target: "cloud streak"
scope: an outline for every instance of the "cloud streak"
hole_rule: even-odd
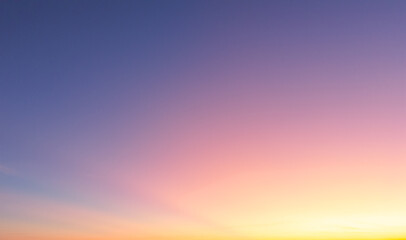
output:
[[[15,175],[15,171],[14,171],[11,169],[5,166],[0,164],[0,174],[7,175]]]

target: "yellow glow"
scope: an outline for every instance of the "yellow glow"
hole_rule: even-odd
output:
[[[404,228],[404,217],[393,215],[374,215],[370,215],[326,216],[290,219],[283,222],[276,223],[267,225],[267,224],[248,226],[241,226],[240,229],[244,232],[245,236],[257,239],[279,238],[288,239],[346,239],[350,238],[352,239],[395,238],[404,235],[406,231]]]

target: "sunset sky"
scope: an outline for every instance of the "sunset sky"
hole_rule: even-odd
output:
[[[194,0],[130,1],[80,0],[1,0],[0,8],[0,240],[236,240],[381,239],[406,237],[406,1],[360,1],[286,0],[282,1]]]

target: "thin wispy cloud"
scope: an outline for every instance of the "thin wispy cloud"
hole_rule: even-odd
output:
[[[7,175],[15,175],[15,171],[5,166],[0,164],[0,174]]]

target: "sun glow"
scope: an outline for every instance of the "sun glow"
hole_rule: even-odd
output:
[[[248,236],[262,239],[271,238],[294,239],[341,239],[347,239],[349,238],[356,239],[396,238],[405,234],[403,217],[391,215],[393,216],[362,215],[353,215],[351,216],[332,216],[308,218],[299,218],[287,220],[276,224],[265,224],[242,228]]]

